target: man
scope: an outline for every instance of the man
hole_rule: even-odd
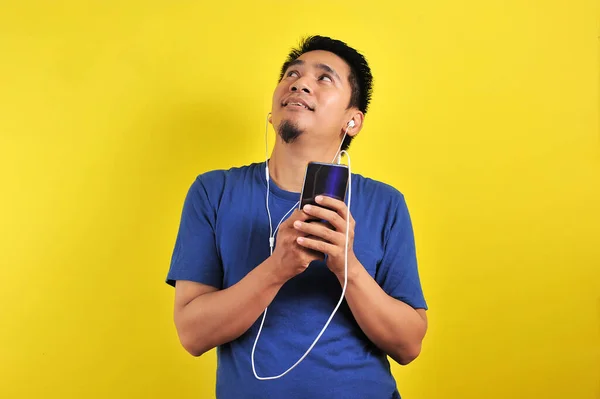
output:
[[[193,183],[186,198],[167,282],[175,287],[175,323],[182,346],[196,357],[216,347],[218,358],[216,396],[220,399],[259,398],[300,398],[387,399],[400,397],[386,355],[405,366],[418,356],[427,327],[426,304],[419,279],[411,221],[402,193],[387,185],[353,173],[348,254],[348,270],[345,300],[320,339],[303,361],[280,378],[268,379],[264,377],[281,375],[297,362],[315,340],[339,300],[344,281],[347,206],[341,201],[326,197],[310,209],[293,210],[299,198],[308,161],[332,162],[341,146],[344,150],[361,129],[371,96],[371,72],[364,57],[341,41],[315,35],[306,39],[292,51],[282,68],[279,83],[274,91],[270,121],[278,133],[266,174],[266,162],[201,174]],[[282,220],[275,236],[274,252],[270,253],[270,231]],[[268,312],[254,351],[254,346],[265,308]],[[307,223],[309,218],[327,221],[333,229],[322,223]],[[264,202],[268,186],[270,191],[268,212]]]

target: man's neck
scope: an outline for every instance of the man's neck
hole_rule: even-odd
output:
[[[291,144],[287,144],[278,137],[269,161],[269,169],[270,177],[278,187],[284,190],[297,193],[301,192],[302,187],[307,164],[312,161],[331,163],[339,147],[339,144],[329,145],[302,142],[301,139]]]

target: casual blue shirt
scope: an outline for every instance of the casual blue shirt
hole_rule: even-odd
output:
[[[269,256],[269,221],[265,203],[267,187],[264,162],[235,168],[207,172],[198,176],[192,184],[185,199],[179,229],[166,282],[173,286],[177,280],[189,280],[224,289],[237,283]],[[251,353],[262,316],[240,337],[217,348],[218,357],[216,395],[218,399],[260,398],[313,399],[321,398],[366,399],[388,399],[400,397],[386,355],[373,344],[362,331],[344,300],[325,332],[306,358],[286,375],[278,379],[262,381],[255,378],[251,363]],[[411,220],[403,195],[392,186],[352,173],[351,213],[356,223],[353,249],[358,260],[387,294],[416,308],[427,308],[419,278]],[[258,376],[272,376],[281,374],[296,362],[306,351],[323,327],[340,298],[342,288],[338,280],[322,261],[315,261],[302,273],[285,283],[268,308],[267,315],[255,353],[255,363]],[[300,194],[282,190],[271,180],[269,200],[273,229],[299,199]]]

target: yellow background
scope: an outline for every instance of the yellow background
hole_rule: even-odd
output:
[[[264,159],[263,127],[280,66],[289,48],[304,34],[319,33],[343,39],[367,55],[375,77],[375,93],[364,129],[351,148],[353,171],[391,183],[406,195],[414,222],[423,284],[430,307],[430,328],[421,357],[407,367],[393,367],[404,398],[550,398],[591,399],[600,397],[600,251],[599,6],[597,0],[549,1],[454,1],[402,2],[394,7],[361,2],[145,2],[11,1],[0,6],[0,398],[213,398],[215,353],[192,359],[179,345],[172,321],[173,290],[164,283],[185,193],[197,173]]]

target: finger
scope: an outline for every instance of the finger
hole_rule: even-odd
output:
[[[336,199],[331,197],[327,196],[320,195],[315,198],[316,201],[320,206],[328,208],[333,210],[345,221],[349,215],[351,224],[353,223],[353,219],[351,214],[345,202]]]
[[[304,233],[308,236],[312,236],[323,240],[336,245],[342,245],[344,242],[344,235],[341,233],[333,230],[322,223],[314,222],[309,223],[297,221],[293,224],[295,229]]]
[[[308,215],[300,209],[296,209],[289,218],[286,222],[291,223],[295,222],[296,220],[305,221],[309,219],[311,215]]]
[[[343,249],[336,245],[327,242],[309,238],[303,237],[297,238],[297,243],[302,247],[322,253],[332,257],[335,257],[343,253]]]
[[[345,232],[346,230],[346,226],[345,219],[340,216],[339,214],[334,211],[320,207],[320,206],[307,205],[303,209],[306,213],[318,219],[327,221],[334,227],[336,231]]]
[[[319,205],[333,210],[338,213],[342,211],[345,213],[347,207],[345,202],[339,200],[325,195],[320,195],[315,198],[315,200]]]

